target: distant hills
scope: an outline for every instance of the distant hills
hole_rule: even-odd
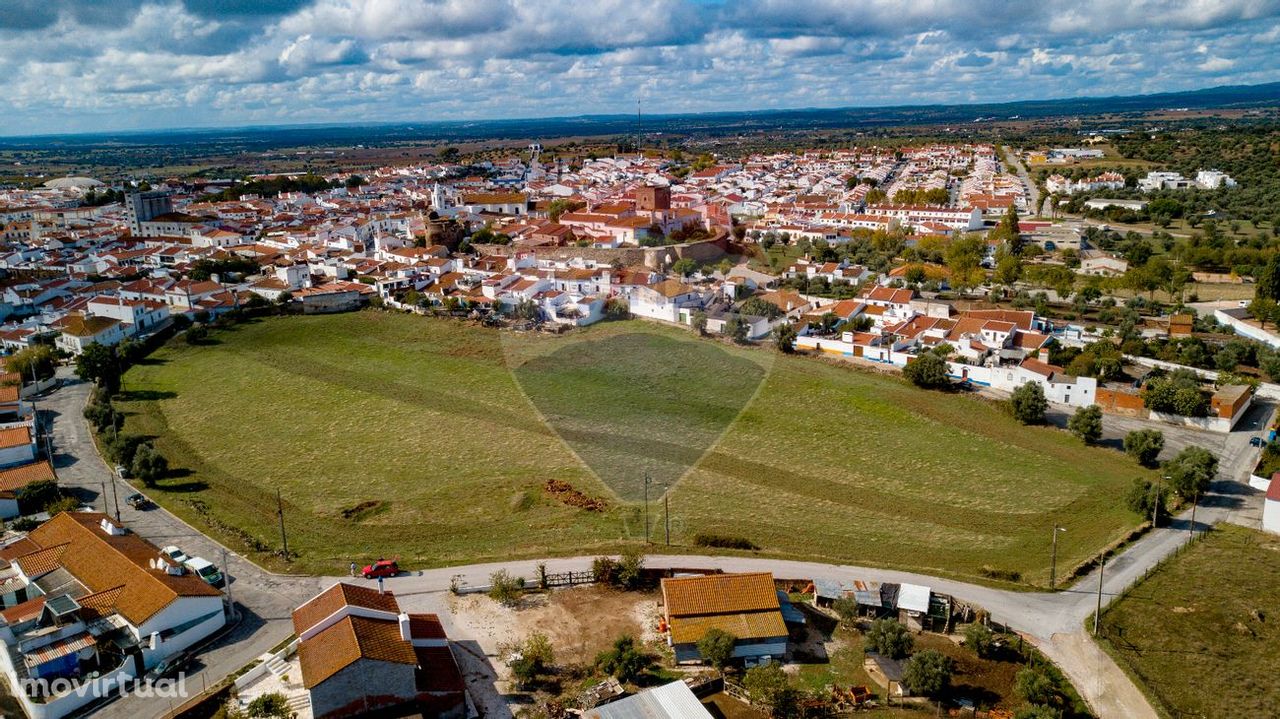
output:
[[[911,105],[825,109],[821,108],[704,113],[644,115],[641,129],[646,133],[670,133],[714,136],[763,131],[878,127],[917,124],[949,124],[1018,117],[1024,119],[1143,112],[1167,108],[1226,109],[1280,106],[1280,82],[1257,85],[1222,86],[1197,90],[1143,95],[947,105]],[[418,141],[451,141],[633,134],[636,130],[636,115],[620,114],[549,118],[476,121],[444,121],[384,124],[330,124],[263,126],[205,129],[183,129],[0,138],[0,148],[33,149],[54,147],[129,146],[170,146],[194,143],[255,149],[307,145],[345,146],[363,143],[377,145]]]

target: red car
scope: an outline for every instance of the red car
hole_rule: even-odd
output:
[[[397,562],[393,560],[379,560],[373,564],[365,566],[362,572],[363,577],[367,579],[390,577],[397,576],[400,572]]]

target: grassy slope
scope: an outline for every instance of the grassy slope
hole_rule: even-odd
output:
[[[899,566],[973,577],[984,564],[1021,571],[1036,581],[1047,575],[1047,531],[1055,520],[1070,528],[1060,544],[1060,570],[1122,534],[1133,521],[1121,505],[1123,490],[1140,470],[1118,453],[1085,447],[1058,430],[1024,428],[985,401],[912,389],[900,381],[808,359],[696,341],[680,330],[640,322],[612,323],[554,338],[481,330],[443,321],[368,312],[328,317],[272,320],[223,334],[221,348],[168,347],[157,355],[159,363],[130,371],[125,386],[137,393],[127,431],[163,435],[159,445],[192,476],[168,480],[171,500],[202,498],[218,518],[274,545],[273,491],[280,486],[289,502],[291,545],[302,552],[305,569],[333,571],[353,557],[398,553],[413,563],[439,565],[493,557],[600,551],[641,535],[634,506],[599,514],[572,510],[546,497],[539,488],[546,478],[564,479],[590,495],[614,496],[569,447],[626,496],[639,496],[638,475],[627,456],[650,455],[651,471],[673,477],[734,413],[761,372],[765,385],[720,441],[671,493],[672,527],[677,543],[706,530],[746,536],[773,554]],[[544,424],[523,390],[529,390],[557,428],[586,430],[565,444]],[[370,499],[390,502],[360,521],[343,519],[338,512]],[[702,409],[692,417],[671,408],[689,399]],[[202,521],[186,502],[175,502],[186,518]]]
[[[1220,525],[1217,530],[1168,563],[1110,607],[1104,615],[1103,632],[1112,652],[1148,690],[1164,716],[1189,716],[1214,718],[1274,716],[1280,701],[1280,626],[1274,613],[1280,604],[1280,537],[1231,525]]]

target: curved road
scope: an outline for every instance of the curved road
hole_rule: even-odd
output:
[[[246,619],[200,655],[187,680],[193,694],[257,658],[291,634],[290,611],[322,588],[339,581],[365,582],[344,577],[302,577],[271,574],[235,553],[222,554],[226,549],[162,508],[138,511],[124,505],[122,499],[135,489],[115,477],[98,454],[81,413],[91,388],[61,369],[64,386],[37,401],[43,424],[52,428],[55,465],[61,485],[76,492],[87,502],[114,515],[115,493],[119,495],[121,520],[131,529],[158,546],[174,544],[226,567],[231,578],[230,591]],[[1090,638],[1083,625],[1097,604],[1099,579],[1096,571],[1057,593],[1016,592],[896,570],[749,557],[656,555],[645,558],[648,566],[658,568],[685,567],[715,568],[727,571],[768,571],[785,578],[882,581],[920,584],[989,610],[993,619],[1025,635],[1059,665],[1102,719],[1154,719],[1157,715],[1134,684]],[[455,577],[465,585],[484,586],[492,572],[502,568],[518,576],[534,577],[538,560],[471,565],[414,572],[386,581],[408,611],[437,611],[450,626],[446,597]],[[1258,453],[1248,446],[1248,432],[1233,432],[1214,447],[1223,459],[1213,495],[1201,503],[1196,524],[1200,528],[1223,520],[1250,521],[1252,514],[1241,514],[1253,491],[1242,483]],[[1166,527],[1151,532],[1106,566],[1101,591],[1104,604],[1134,583],[1188,539],[1189,515],[1185,514]],[[170,708],[169,700],[129,697],[105,706],[97,715],[133,719],[139,716],[158,716]],[[594,557],[545,559],[550,571],[587,570]],[[1260,404],[1241,423],[1249,428],[1263,426],[1273,408]],[[473,646],[476,638],[461,635],[450,625],[455,640]]]

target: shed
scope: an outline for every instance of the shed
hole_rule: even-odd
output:
[[[702,705],[689,687],[682,681],[675,681],[668,684],[644,691],[638,694],[586,711],[584,719],[712,719],[712,714]]]

